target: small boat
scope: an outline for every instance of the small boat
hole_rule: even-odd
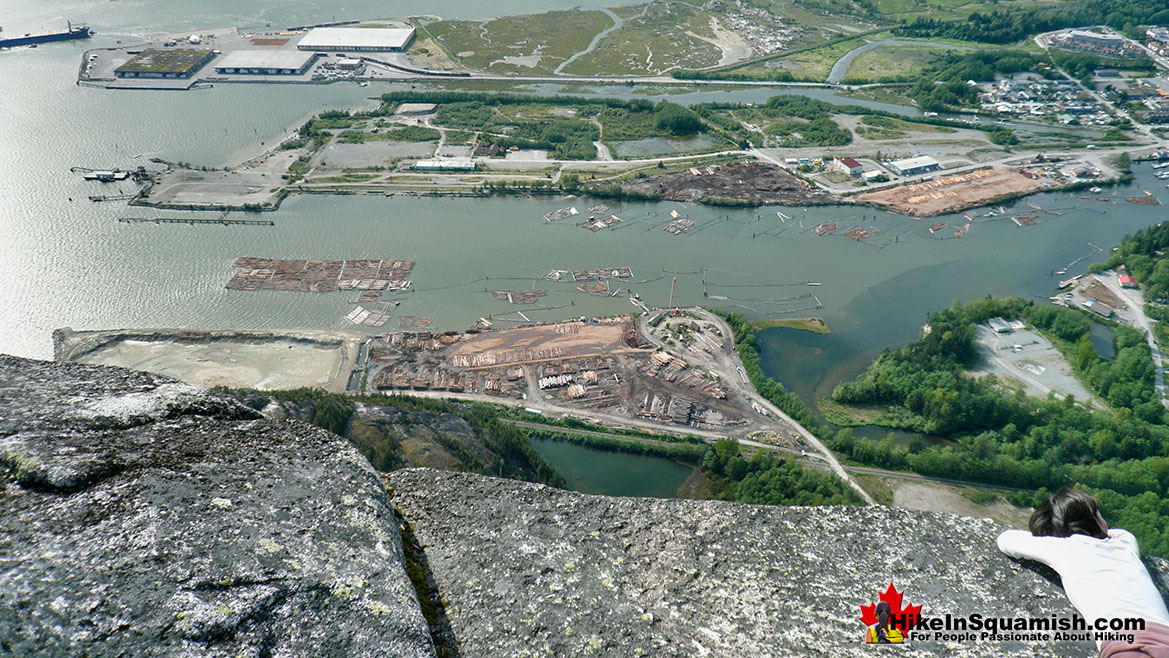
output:
[[[125,180],[130,176],[129,172],[117,170],[109,171],[93,171],[85,173],[82,177],[86,180],[94,180],[102,182],[108,182]]]
[[[1096,194],[1100,193],[1102,191],[1101,188],[1094,186],[1089,189],[1089,192]]]

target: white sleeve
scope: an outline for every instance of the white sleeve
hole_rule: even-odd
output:
[[[1139,545],[1134,535],[1124,529],[1110,528],[1107,533],[1109,537],[1123,543],[1131,545],[1134,550],[1139,554]]]
[[[1032,559],[1052,566],[1061,554],[1065,554],[1067,545],[1063,538],[1051,537],[1037,537],[1026,531],[1020,530],[1008,530],[999,535],[996,542],[1001,552],[1011,557]]]

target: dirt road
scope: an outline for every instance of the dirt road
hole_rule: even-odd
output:
[[[869,504],[875,504],[874,500],[839,463],[830,449],[798,422],[776,406],[758,394],[753,385],[745,381],[737,374],[743,371],[742,361],[734,348],[732,337],[733,333],[728,324],[719,317],[703,309],[686,309],[702,319],[715,325],[725,338],[722,349],[714,354],[720,373],[720,382],[745,399],[753,401],[764,409],[784,427],[795,432],[809,445],[813,447],[837,476],[844,480]],[[647,325],[648,317],[644,315],[638,319],[639,333],[659,347],[663,347],[657,339],[653,337]],[[690,354],[683,354],[682,358],[693,365],[697,365],[709,369],[711,364],[705,361],[699,361]]]

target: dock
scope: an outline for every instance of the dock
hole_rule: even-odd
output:
[[[579,211],[574,207],[570,206],[544,214],[544,221],[547,223],[552,223],[579,214]]]
[[[182,224],[194,225],[203,224],[211,224],[227,226],[232,225],[244,225],[275,226],[274,222],[270,220],[213,218],[190,218],[168,217],[153,218],[137,217],[119,217],[117,221],[124,223]]]

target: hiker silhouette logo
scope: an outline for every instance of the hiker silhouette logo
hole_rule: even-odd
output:
[[[878,602],[860,606],[862,615],[860,619],[867,627],[865,643],[876,644],[902,644],[915,625],[921,612],[922,605],[911,605],[909,601],[905,601],[906,607],[902,607],[904,591],[898,592],[891,581],[886,590],[878,593]]]

